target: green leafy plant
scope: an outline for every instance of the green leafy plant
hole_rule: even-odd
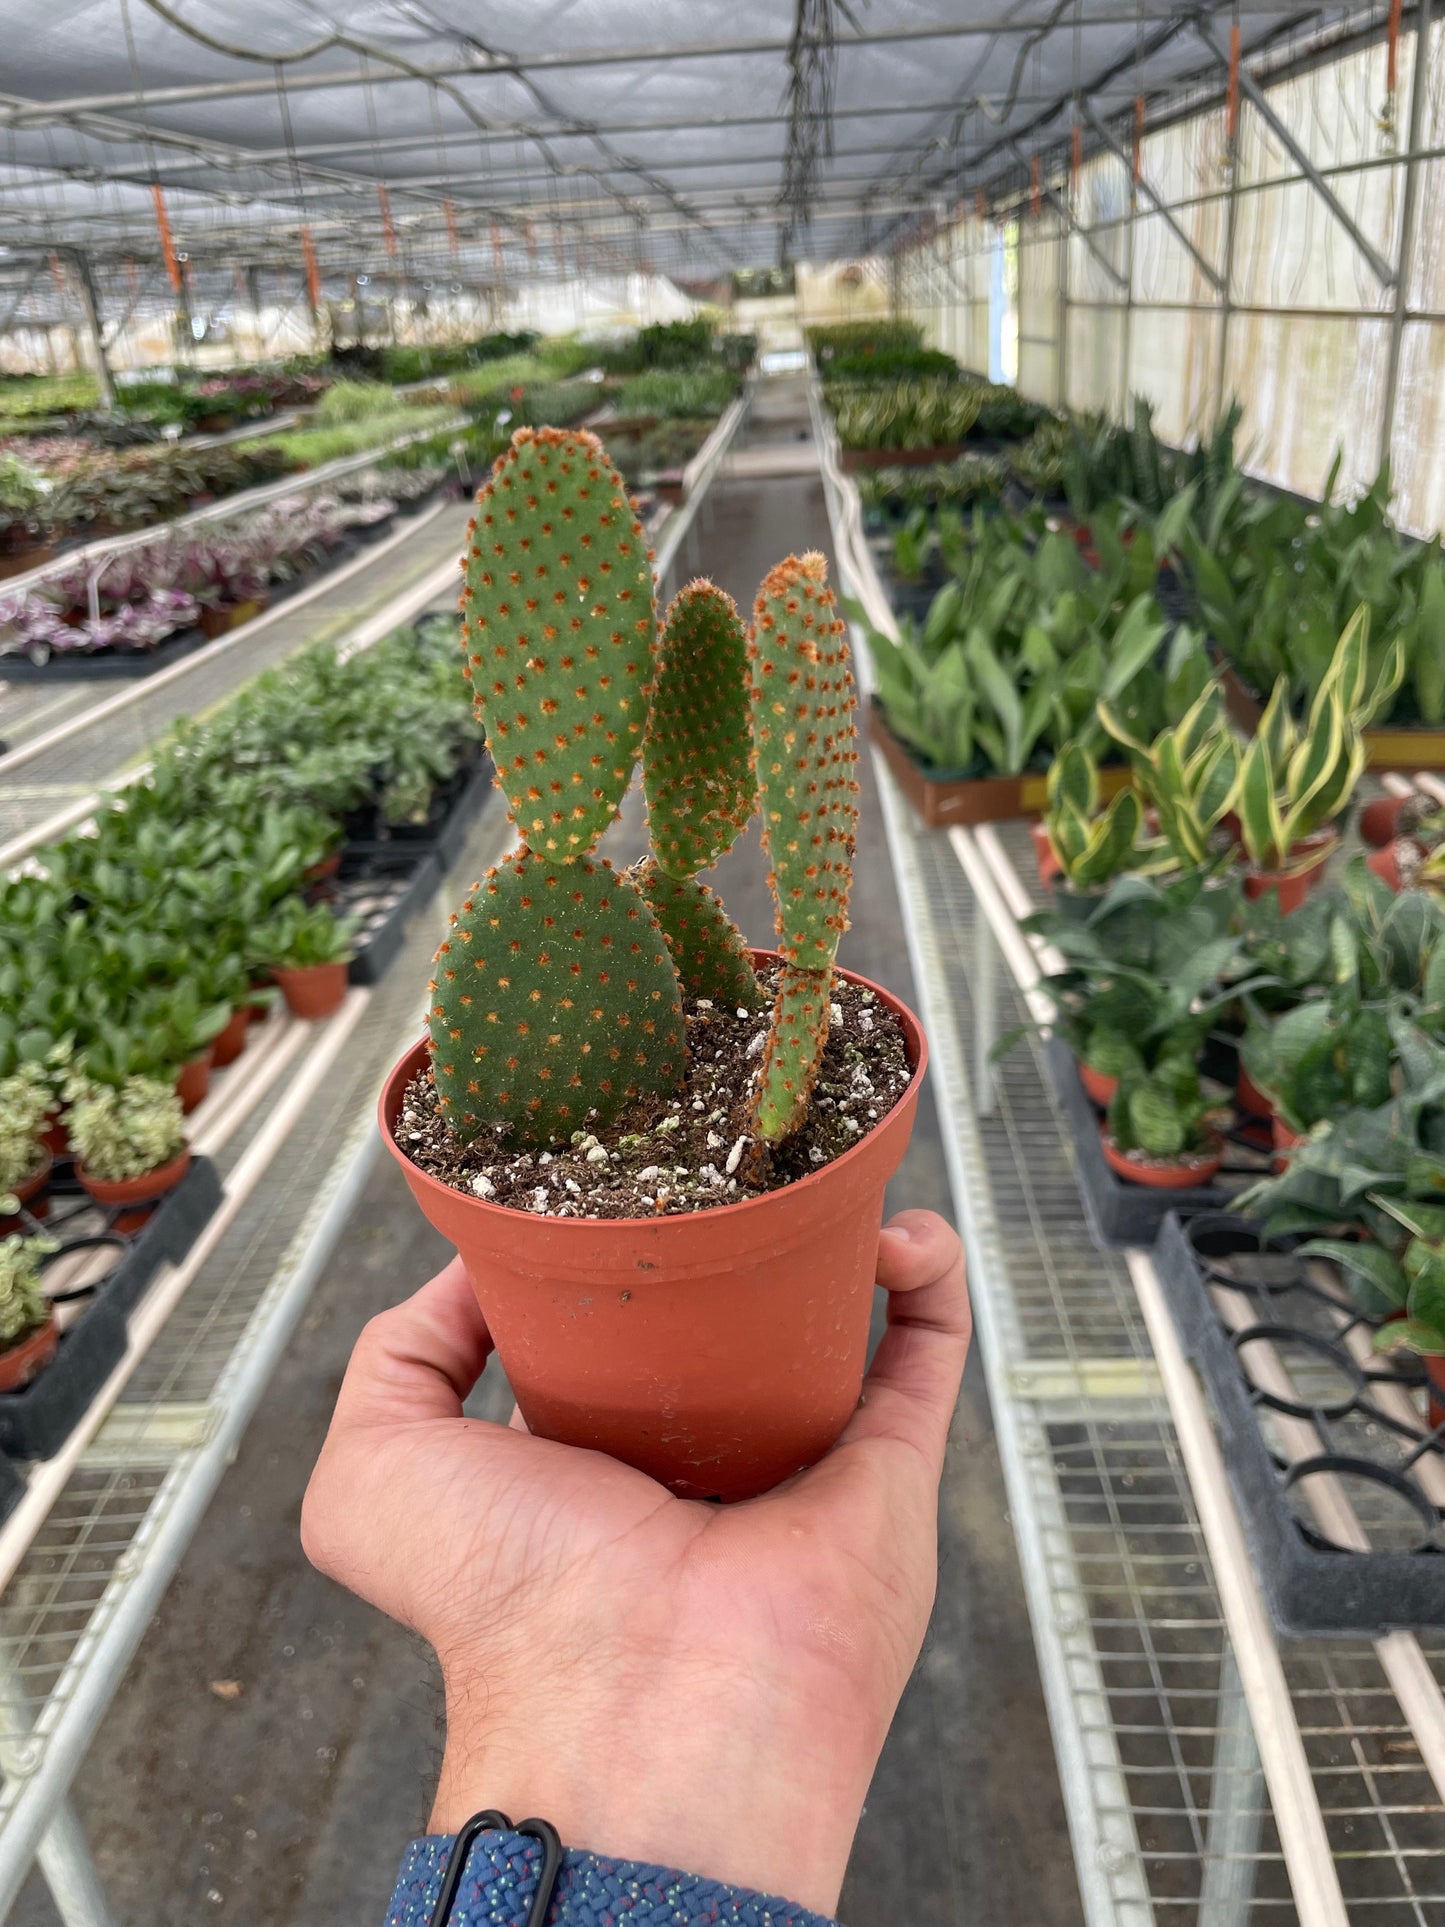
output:
[[[42,1237],[25,1237],[12,1233],[0,1241],[0,1349],[9,1350],[46,1324],[52,1315],[50,1303],[41,1283],[40,1260],[58,1247],[53,1241]],[[13,1200],[0,1199],[0,1212]]]
[[[110,1182],[138,1177],[159,1169],[179,1156],[185,1144],[182,1108],[174,1088],[150,1077],[132,1076],[118,1087],[96,1082],[86,1076],[83,1065],[71,1077],[67,1091],[68,1102],[67,1121],[71,1143],[88,1176]]]
[[[296,969],[346,961],[351,954],[359,921],[352,917],[337,917],[326,903],[307,905],[294,897],[286,900],[271,920],[253,936],[253,953],[258,963],[274,967]]]
[[[826,401],[833,412],[840,440],[845,448],[863,450],[914,450],[962,443],[978,420],[982,399],[978,384],[930,379],[868,387],[846,386],[826,389]]]
[[[733,399],[737,389],[736,379],[725,370],[679,371],[656,369],[627,381],[615,397],[619,416],[710,417],[720,415]]]
[[[697,874],[721,857],[760,804],[784,960],[752,1113],[757,1141],[778,1142],[802,1118],[827,1036],[834,953],[846,920],[856,805],[852,684],[822,556],[790,557],[763,580],[748,633],[727,596],[701,581],[679,593],[659,634],[646,542],[602,446],[592,434],[522,429],[479,499],[465,560],[465,663],[522,846],[465,899],[437,956],[430,1016],[431,1062],[442,1109],[463,1140],[493,1128],[539,1144],[617,1115],[641,1091],[673,1091],[683,1073],[683,994],[757,1002],[760,990],[744,941]],[[625,877],[591,854],[620,805],[642,754],[652,854]],[[524,560],[530,595],[521,598],[513,580]]]
[[[52,1094],[48,1080],[38,1066],[26,1064],[0,1079],[0,1193],[10,1194],[41,1165],[44,1150],[41,1134],[52,1106]]]
[[[1083,744],[1068,743],[1051,764],[1048,780],[1048,806],[1043,819],[1051,848],[1067,881],[1077,890],[1094,890],[1126,872],[1167,867],[1172,859],[1158,839],[1145,837],[1145,809],[1138,793],[1132,786],[1121,789],[1103,810],[1098,765]]]
[[[1211,681],[1206,683],[1176,722],[1147,741],[1132,720],[1124,721],[1106,697],[1097,708],[1100,725],[1130,755],[1135,783],[1155,813],[1163,842],[1182,869],[1230,861],[1235,844],[1219,829],[1232,804],[1237,784],[1240,754],[1238,743],[1229,725],[1220,689]]]

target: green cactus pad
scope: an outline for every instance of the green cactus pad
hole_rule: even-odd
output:
[[[714,864],[730,847],[753,814],[756,795],[751,763],[746,632],[731,597],[700,579],[682,589],[672,603],[659,639],[650,718],[642,752],[653,854],[670,876],[690,877]]]
[[[782,972],[764,1056],[754,1115],[758,1136],[774,1143],[786,1137],[803,1116],[827,1039],[831,1015],[831,971],[814,971],[785,966]]]
[[[814,553],[780,563],[761,584],[749,639],[751,718],[755,770],[777,909],[776,928],[783,956],[804,969],[829,970],[845,925],[857,817],[856,746],[853,687],[841,622],[836,620],[823,557]]]
[[[716,895],[697,879],[671,877],[648,857],[629,873],[654,911],[672,957],[685,998],[705,997],[730,1007],[756,1008],[761,1005],[760,989],[746,944]]]
[[[684,1028],[676,974],[655,916],[634,885],[604,862],[581,858],[558,865],[523,850],[489,873],[468,895],[436,957],[429,1016],[431,1060],[441,1106],[457,1135],[467,1143],[489,1124],[510,1124],[521,1143],[544,1144],[581,1127],[592,1112],[606,1122],[642,1091],[667,1092],[680,1082],[684,1067]]]
[[[513,819],[530,849],[561,860],[587,852],[614,817],[630,782],[645,728],[655,622],[654,588],[646,540],[627,500],[621,479],[593,434],[543,428],[519,430],[478,496],[477,513],[470,527],[461,604],[467,673]]]

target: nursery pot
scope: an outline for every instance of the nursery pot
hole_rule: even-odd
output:
[[[378,1108],[382,1133],[424,1214],[461,1255],[521,1412],[534,1434],[599,1451],[639,1468],[682,1497],[741,1500],[767,1490],[823,1456],[856,1409],[866,1356],[885,1185],[906,1151],[927,1058],[925,1035],[916,1017],[888,992],[851,973],[839,973],[873,991],[901,1020],[913,1079],[893,1110],[853,1147],[815,1173],[773,1193],[693,1213],[619,1220],[538,1218],[455,1190],[417,1168],[392,1133],[408,1085],[428,1060],[425,1039],[406,1051],[385,1085]]]
[[[14,1186],[13,1193],[23,1207],[29,1207],[31,1217],[41,1221],[49,1215],[49,1200],[42,1196],[50,1178],[54,1161],[52,1152],[47,1148],[33,1170]],[[22,1227],[18,1216],[0,1217],[0,1234],[7,1234]]]
[[[1433,1429],[1445,1427],[1445,1356],[1427,1356],[1422,1358],[1429,1386],[1429,1422]]]
[[[1061,866],[1051,843],[1046,826],[1040,821],[1030,823],[1030,833],[1041,883],[1046,887],[1061,873]]]
[[[240,1055],[245,1046],[247,1028],[249,1021],[249,1008],[245,1005],[239,1005],[234,1010],[226,1025],[217,1035],[212,1046],[212,1067],[220,1068],[230,1064]]]
[[[1401,855],[1408,847],[1422,853],[1424,848],[1416,839],[1396,837],[1383,847],[1373,849],[1365,859],[1367,868],[1393,892],[1398,894],[1406,887],[1405,878],[1400,866]]]
[[[41,1134],[41,1141],[54,1156],[62,1156],[68,1153],[69,1147],[68,1127],[64,1117],[57,1107],[49,1113],[45,1128]]]
[[[104,1180],[93,1177],[78,1163],[75,1173],[85,1189],[96,1203],[104,1207],[128,1207],[150,1203],[172,1189],[185,1177],[191,1163],[191,1154],[188,1146],[167,1163],[132,1178],[113,1180]]]
[[[289,1011],[296,1017],[311,1020],[324,1018],[335,1012],[344,1000],[348,986],[348,966],[344,961],[292,968],[274,967],[272,973],[284,996]]]
[[[1235,1100],[1238,1110],[1258,1119],[1271,1119],[1275,1115],[1273,1102],[1256,1084],[1241,1062],[1238,1070],[1235,1087]]]
[[[1103,1153],[1111,1169],[1126,1181],[1151,1188],[1183,1189],[1210,1184],[1222,1167],[1224,1151],[1223,1141],[1216,1138],[1210,1152],[1170,1160],[1161,1158],[1133,1159],[1118,1148],[1108,1131],[1104,1130],[1101,1135]]]
[[[1272,888],[1278,891],[1281,914],[1288,914],[1301,907],[1310,892],[1322,879],[1330,857],[1339,841],[1334,832],[1324,832],[1302,840],[1292,848],[1290,867],[1280,870],[1251,870],[1244,875],[1243,886],[1246,899],[1257,900]]]
[[[0,1393],[14,1392],[29,1384],[54,1358],[58,1345],[59,1332],[52,1313],[41,1326],[17,1343],[0,1353]]]
[[[1117,1090],[1118,1078],[1092,1069],[1083,1059],[1077,1060],[1080,1080],[1085,1091],[1093,1103],[1102,1109],[1108,1109]]]
[[[1359,814],[1359,829],[1363,841],[1374,849],[1383,849],[1395,839],[1400,812],[1407,798],[1391,796],[1382,796],[1373,799],[1362,807]]]
[[[181,1103],[183,1113],[188,1114],[197,1108],[207,1095],[214,1052],[212,1047],[208,1047],[205,1051],[185,1064],[177,1075],[175,1089]]]
[[[1291,1129],[1276,1112],[1272,1120],[1272,1135],[1275,1152],[1273,1167],[1276,1172],[1283,1172],[1288,1166],[1288,1152],[1304,1142],[1304,1135]]]

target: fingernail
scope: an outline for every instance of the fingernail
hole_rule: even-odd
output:
[[[913,1241],[911,1231],[905,1224],[895,1221],[883,1226],[881,1235],[898,1239],[907,1242]]]

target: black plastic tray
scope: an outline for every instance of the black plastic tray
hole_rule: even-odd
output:
[[[1289,1257],[1288,1242],[1264,1248],[1257,1227],[1236,1214],[1218,1213],[1185,1220],[1171,1214],[1162,1230],[1153,1261],[1187,1354],[1202,1377],[1255,1568],[1275,1622],[1285,1633],[1375,1636],[1387,1630],[1445,1625],[1445,1511],[1431,1501],[1411,1469],[1426,1452],[1445,1466],[1445,1426],[1428,1441],[1406,1433],[1376,1399],[1380,1383],[1418,1385],[1422,1375],[1416,1362],[1386,1357],[1362,1370],[1345,1349],[1331,1302]],[[1292,1374],[1303,1401],[1291,1414],[1311,1426],[1319,1445],[1318,1458],[1291,1464],[1273,1450],[1263,1430],[1278,1407],[1251,1384],[1240,1355],[1240,1339],[1221,1318],[1205,1279],[1211,1268],[1231,1258],[1247,1269],[1254,1254],[1260,1278],[1242,1290],[1256,1330],[1289,1361],[1305,1361]],[[1305,1496],[1309,1468],[1338,1475],[1378,1550],[1360,1551],[1324,1538]],[[1326,1404],[1307,1404],[1311,1370],[1329,1380]],[[1374,1322],[1354,1313],[1354,1321],[1373,1332]]]
[[[1090,1233],[1102,1248],[1153,1246],[1165,1218],[1172,1210],[1184,1215],[1228,1209],[1233,1197],[1250,1182],[1267,1172],[1268,1160],[1264,1153],[1238,1152],[1241,1169],[1225,1169],[1212,1184],[1170,1191],[1131,1183],[1118,1177],[1105,1160],[1100,1135],[1101,1116],[1083,1088],[1074,1055],[1060,1038],[1050,1036],[1044,1044],[1044,1060],[1057,1103],[1072,1142],[1074,1168]]]
[[[122,1355],[126,1345],[125,1314],[102,1293],[95,1297],[61,1336],[54,1360],[27,1387],[0,1395],[0,1451],[19,1459],[41,1459],[53,1457],[85,1412],[95,1394]]]
[[[87,681],[136,680],[160,672],[206,644],[206,639],[199,627],[176,632],[151,649],[134,651],[108,650],[55,654],[39,665],[23,654],[0,654],[0,678],[14,684]]]
[[[336,889],[336,908],[341,915],[352,914],[359,895],[374,891],[387,898],[384,907],[367,916],[349,966],[349,982],[355,986],[377,983],[401,948],[409,920],[436,890],[442,880],[442,870],[434,849],[400,844],[367,853],[364,863],[352,864],[345,853]]]
[[[215,1164],[204,1156],[194,1156],[185,1178],[158,1202],[150,1217],[134,1232],[117,1235],[110,1228],[123,1212],[95,1206],[62,1164],[52,1186],[52,1217],[43,1228],[61,1247],[47,1263],[55,1262],[76,1245],[101,1240],[116,1245],[116,1263],[94,1284],[93,1297],[103,1298],[126,1315],[147,1288],[162,1262],[180,1263],[221,1201],[223,1189]]]

